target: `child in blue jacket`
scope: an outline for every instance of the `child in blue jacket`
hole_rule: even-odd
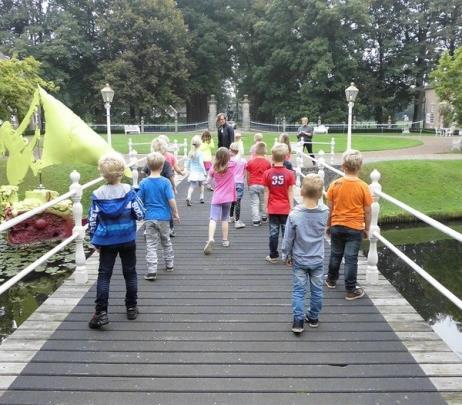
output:
[[[137,303],[136,243],[136,220],[143,220],[145,211],[142,202],[130,185],[121,182],[125,168],[125,162],[122,156],[116,153],[110,153],[100,158],[98,165],[99,171],[108,183],[100,187],[92,193],[91,204],[88,217],[91,242],[99,252],[100,256],[98,272],[96,303],[95,312],[89,323],[89,328],[96,329],[109,323],[107,312],[110,282],[117,254],[121,257],[123,275],[126,283],[126,293],[125,302],[128,320],[135,320],[138,314]]]

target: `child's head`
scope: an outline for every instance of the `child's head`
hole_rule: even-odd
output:
[[[286,144],[280,143],[276,143],[272,148],[272,159],[274,163],[280,163],[284,162],[286,155],[287,157],[288,152],[288,148]]]
[[[264,156],[266,153],[266,144],[263,142],[257,142],[255,146],[255,154],[259,156]]]
[[[279,137],[279,142],[287,145],[289,153],[291,153],[291,151],[290,138],[288,133],[281,133]]]
[[[118,153],[114,152],[109,153],[104,155],[99,159],[98,163],[98,167],[99,171],[104,178],[108,184],[116,184],[120,182],[123,176],[124,171],[126,166],[125,161],[122,156]]]
[[[163,134],[162,134],[158,136],[158,139],[162,141],[167,145],[170,143],[169,137],[167,135]]]
[[[300,192],[301,196],[306,198],[313,199],[318,199],[322,197],[323,193],[323,182],[321,178],[318,174],[311,173],[307,175],[303,178],[302,186]]]
[[[262,142],[263,140],[263,135],[260,133],[255,133],[254,136],[254,141],[255,143]]]
[[[147,157],[147,164],[151,172],[160,172],[162,169],[165,159],[163,155],[159,152],[151,152]]]
[[[235,132],[235,141],[240,141],[241,139],[241,133],[239,132]]]
[[[151,152],[160,152],[164,156],[167,151],[167,143],[159,137],[153,140],[151,144]]]
[[[307,125],[308,123],[308,118],[306,117],[302,117],[301,120],[302,125]]]
[[[196,149],[200,147],[202,143],[201,137],[198,135],[196,135],[192,137],[191,142],[191,146]]]
[[[228,149],[224,147],[219,147],[216,153],[214,162],[213,167],[214,171],[218,173],[221,173],[226,171],[228,167],[228,163],[230,159],[230,155]]]
[[[210,143],[211,139],[211,135],[209,131],[207,130],[205,130],[202,134],[201,139],[203,143]]]
[[[239,152],[239,144],[236,142],[231,143],[231,144],[229,148],[230,152],[233,156],[237,155]]]
[[[361,168],[362,164],[362,157],[361,153],[357,150],[350,150],[352,149],[345,151],[342,156],[342,167],[346,173],[349,173],[354,174],[358,173]]]

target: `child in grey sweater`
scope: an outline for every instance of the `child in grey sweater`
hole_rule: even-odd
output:
[[[296,334],[302,333],[304,329],[304,323],[307,322],[309,326],[314,328],[318,327],[318,320],[323,301],[323,278],[324,272],[323,268],[324,256],[324,237],[328,216],[328,207],[319,201],[323,194],[323,181],[317,174],[309,174],[304,178],[301,189],[301,195],[303,199],[303,203],[295,207],[291,212],[287,220],[282,247],[282,257],[288,265],[293,265],[293,288],[292,297],[293,319],[292,331]],[[310,306],[305,316],[304,308],[306,289],[308,282],[311,290]]]

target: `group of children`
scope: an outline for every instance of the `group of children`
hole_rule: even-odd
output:
[[[290,143],[287,135],[283,133],[271,151],[271,161],[266,158],[266,146],[260,134],[256,134],[249,161],[244,160],[239,142],[232,143],[229,148],[219,147],[212,161],[213,140],[207,130],[201,137],[195,135],[191,141],[191,148],[186,165],[189,185],[186,200],[187,206],[191,206],[193,189],[200,188],[200,203],[204,203],[204,185],[208,185],[213,192],[211,201],[208,239],[203,250],[205,255],[210,255],[214,248],[217,223],[221,222],[222,246],[229,247],[228,228],[231,221],[237,229],[246,227],[240,218],[241,202],[247,181],[253,226],[259,226],[263,223],[269,223],[269,253],[265,260],[276,264],[279,259],[279,235],[282,235],[282,260],[293,268],[293,289],[292,296],[293,318],[292,331],[297,334],[303,332],[305,324],[317,328],[323,300],[323,283],[329,288],[336,288],[341,260],[345,257],[345,298],[352,301],[364,296],[364,290],[356,285],[359,246],[369,229],[372,198],[367,186],[358,176],[362,161],[361,153],[352,149],[343,154],[342,166],[345,176],[333,182],[327,191],[327,207],[323,202],[323,182],[317,174],[309,174],[303,180],[300,193],[303,201],[294,207],[295,174],[290,165]],[[144,219],[147,270],[144,279],[154,281],[157,274],[157,246],[162,247],[166,271],[174,271],[174,252],[170,237],[173,228],[171,222],[179,219],[171,173],[164,173],[167,161],[165,141],[157,139],[152,142],[153,152],[147,156],[147,177],[141,181],[137,192],[121,182],[125,166],[123,156],[112,154],[100,159],[99,170],[108,183],[93,193],[89,215],[90,231],[93,244],[100,252],[95,313],[89,323],[90,328],[99,328],[109,322],[107,312],[109,284],[117,254],[121,257],[123,273],[126,284],[126,298],[127,318],[133,320],[138,316],[135,242],[136,236],[136,220]],[[324,236],[327,232],[331,239],[331,251],[327,279],[324,281]],[[305,313],[305,297],[308,284],[311,292],[309,310]],[[178,172],[183,173],[173,162],[169,165]]]

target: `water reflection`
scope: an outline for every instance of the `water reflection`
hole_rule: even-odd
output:
[[[439,336],[462,358],[462,311],[460,310],[386,248],[382,246],[379,250],[379,269],[416,310],[432,327]],[[417,240],[413,236],[417,232],[421,241],[426,228],[420,228],[405,229],[398,231],[382,232],[383,236],[397,245],[402,251],[458,297],[462,297],[462,266],[460,258],[462,257],[462,244],[454,240],[433,240],[424,242],[400,244],[406,239]]]

